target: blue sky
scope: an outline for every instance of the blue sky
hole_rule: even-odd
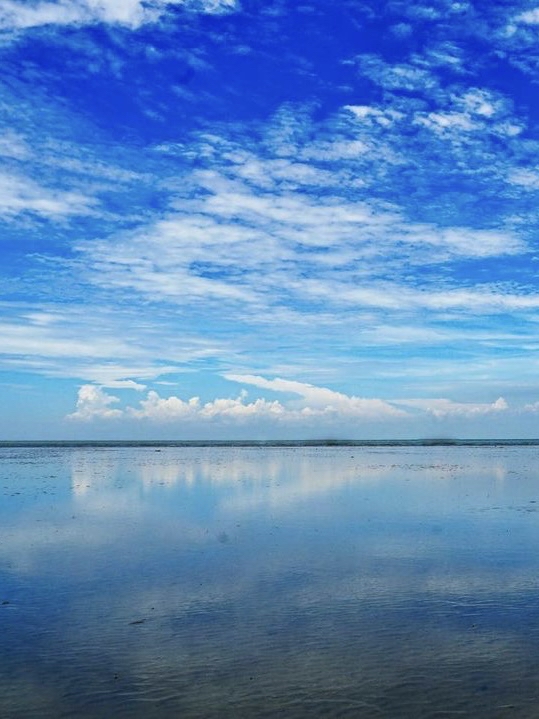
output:
[[[462,2],[443,0],[392,1],[278,0],[64,0],[60,2],[0,1],[1,96],[0,169],[1,274],[0,361],[1,438],[374,438],[440,436],[481,437],[539,436],[538,232],[539,222],[539,5],[517,0]]]

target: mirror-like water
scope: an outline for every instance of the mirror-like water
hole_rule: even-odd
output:
[[[466,716],[476,719],[539,716],[539,447],[454,447],[0,447],[0,716],[4,719],[79,717],[85,719],[180,717],[184,719],[362,717],[391,719]]]

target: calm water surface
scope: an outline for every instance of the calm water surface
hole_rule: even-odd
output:
[[[341,718],[539,717],[539,447],[18,447],[0,447],[0,715],[1,719],[220,718]]]

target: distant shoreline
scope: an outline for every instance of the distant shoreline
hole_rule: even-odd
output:
[[[33,447],[74,447],[87,448],[128,447],[239,447],[265,448],[270,447],[282,448],[293,447],[425,447],[468,446],[472,447],[509,446],[539,446],[539,439],[475,439],[428,438],[424,439],[351,440],[343,439],[283,440],[0,440],[0,448]]]

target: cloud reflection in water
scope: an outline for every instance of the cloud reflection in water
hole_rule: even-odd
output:
[[[539,538],[536,448],[349,448],[116,448],[40,448],[3,454],[3,540],[0,546],[1,616],[5,630],[0,659],[8,671],[1,687],[0,714],[11,717],[56,717],[75,713],[81,717],[264,717],[357,717],[434,716],[437,712],[460,711],[476,717],[506,716],[512,703],[512,716],[529,716],[538,684],[537,542]]]

